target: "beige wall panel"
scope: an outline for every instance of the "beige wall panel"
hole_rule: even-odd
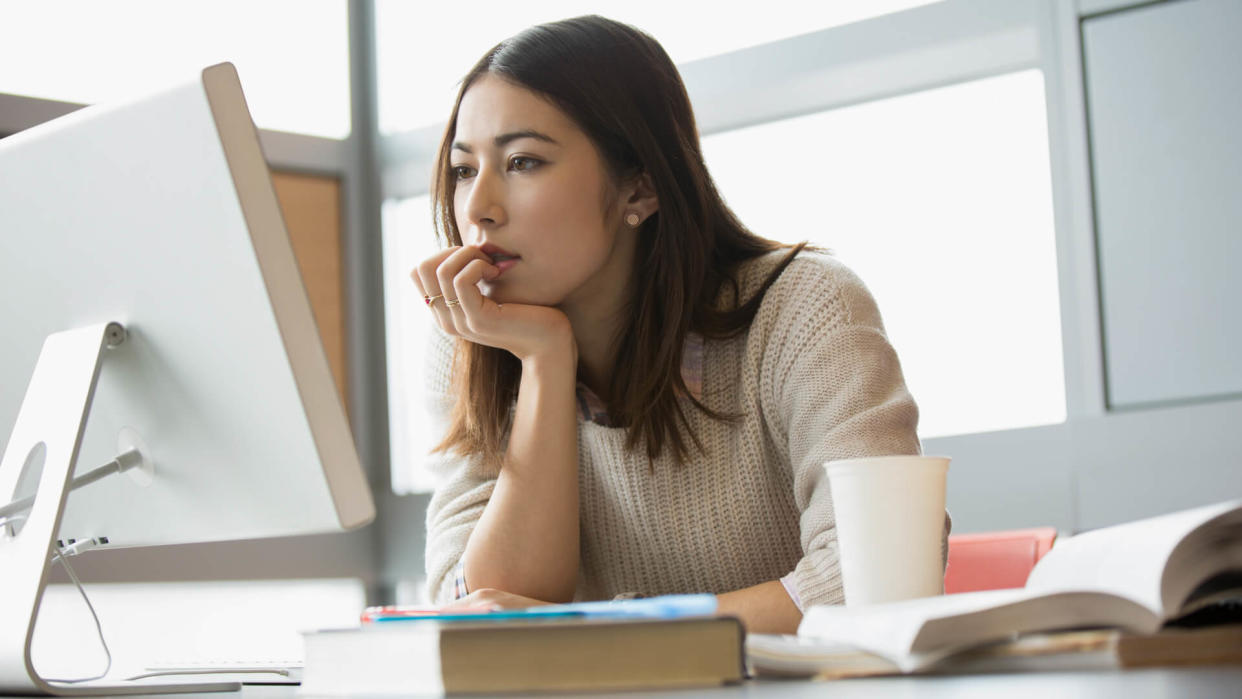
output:
[[[273,172],[273,181],[320,333],[342,399],[347,405],[343,286],[341,251],[341,193],[340,180],[334,177],[278,172]]]

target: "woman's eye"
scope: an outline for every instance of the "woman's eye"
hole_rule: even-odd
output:
[[[456,179],[462,179],[471,177],[474,173],[473,168],[463,165],[459,165],[452,168],[452,173]]]
[[[516,156],[510,160],[510,169],[517,171],[527,171],[532,170],[539,166],[542,162],[537,159],[523,156]]]

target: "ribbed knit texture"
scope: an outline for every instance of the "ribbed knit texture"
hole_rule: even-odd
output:
[[[578,422],[581,552],[577,600],[608,599],[621,592],[652,594],[731,591],[778,579],[790,572],[804,607],[843,602],[831,499],[823,464],[829,460],[871,455],[918,454],[917,411],[871,295],[852,272],[830,255],[802,252],[769,289],[749,330],[730,340],[708,340],[704,348],[703,401],[714,410],[743,415],[734,423],[715,422],[686,402],[683,408],[706,451],[679,467],[666,452],[650,472],[644,448],[625,450],[625,429]],[[495,485],[475,460],[436,454],[428,462],[439,480],[427,512],[426,567],[430,597],[437,603],[453,599],[454,569]],[[429,351],[427,409],[437,435],[444,434],[453,400],[450,391],[451,342],[438,331]],[[743,298],[750,298],[785,253],[781,250],[748,263],[739,274]]]

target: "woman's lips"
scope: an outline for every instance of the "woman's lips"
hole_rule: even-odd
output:
[[[521,258],[514,257],[510,258],[505,258],[495,261],[494,265],[500,272],[501,275],[506,271],[511,268],[519,262]]]
[[[494,258],[499,256],[508,258],[517,257],[517,255],[492,243],[486,243],[479,248],[484,254]]]
[[[491,243],[486,243],[479,248],[482,253],[490,257],[493,265],[499,270],[497,278],[509,269],[516,265],[521,258],[511,252]]]

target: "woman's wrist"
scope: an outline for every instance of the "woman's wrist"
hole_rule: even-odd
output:
[[[520,358],[524,375],[539,377],[567,373],[571,376],[576,376],[577,368],[577,347],[571,330],[567,328],[562,332],[558,332],[541,347],[530,354]]]

